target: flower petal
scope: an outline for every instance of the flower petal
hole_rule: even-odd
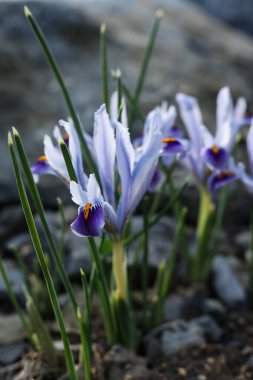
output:
[[[97,202],[102,202],[104,201],[100,188],[96,179],[95,174],[90,174],[87,185],[87,191],[88,201],[92,203]]]
[[[95,114],[94,133],[93,137],[96,156],[99,173],[101,180],[103,188],[103,193],[107,202],[114,205],[114,174],[115,166],[116,148],[116,144],[114,135],[114,131],[110,122],[109,117],[106,111],[105,105],[102,105],[98,111]]]
[[[216,190],[238,179],[238,176],[236,172],[235,171],[225,170],[227,171],[215,172],[214,172],[209,176],[208,181],[208,187],[211,194],[213,194],[215,190]]]
[[[195,152],[199,152],[202,146],[201,128],[202,122],[202,118],[197,99],[193,97],[186,95],[182,93],[178,93],[176,96],[176,100],[179,106],[181,116],[191,140],[192,145],[195,151]]]
[[[150,185],[157,166],[159,156],[161,151],[162,145],[162,134],[154,129],[150,131],[150,136],[147,140],[147,144],[144,150],[142,155],[138,161],[133,171],[132,180],[132,191],[129,210],[129,213],[132,213],[135,209],[148,189]]]
[[[78,136],[74,127],[72,123],[64,121],[65,120],[59,120],[59,125],[63,126],[65,129],[69,137],[68,142],[68,146],[71,158],[72,163],[75,171],[76,176],[83,189],[85,190],[87,185],[87,177],[84,172],[81,147]]]
[[[80,207],[79,208],[77,217],[71,225],[71,228],[74,233],[79,236],[100,236],[101,230],[105,225],[103,205],[102,203],[91,204],[89,203],[84,206]]]
[[[213,146],[209,148],[204,150],[203,154],[203,158],[205,162],[210,168],[215,169],[223,169],[226,165],[228,162],[229,158],[229,154],[227,150],[223,148],[219,148],[218,146],[214,145]]]
[[[82,189],[81,185],[75,182],[76,181],[71,181],[70,184],[70,192],[72,197],[72,201],[78,205],[83,205],[87,203],[88,203],[88,199],[87,192]]]
[[[119,225],[119,230],[121,230],[124,226],[125,221],[127,217],[132,188],[132,173],[134,165],[135,156],[135,152],[133,147],[131,143],[128,129],[118,122],[115,123],[116,131],[116,150],[118,171],[120,176],[121,184],[121,195],[118,206],[117,211],[117,217]]]
[[[44,149],[45,155],[47,158],[48,163],[50,167],[54,170],[65,180],[69,182],[69,176],[64,159],[61,152],[58,148],[54,146],[52,141],[50,137],[47,135],[45,135],[44,140]]]

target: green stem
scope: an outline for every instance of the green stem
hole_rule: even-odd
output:
[[[144,242],[143,253],[142,274],[142,280],[143,302],[143,322],[144,328],[147,329],[148,319],[148,291],[149,269],[149,265],[148,261],[149,257],[149,231],[148,224],[149,216],[148,212],[149,206],[149,201],[146,197],[146,199],[144,199],[144,223],[143,227],[144,233]]]
[[[118,292],[118,297],[126,302],[128,302],[128,292],[127,283],[128,285],[127,276],[126,263],[126,259],[121,241],[117,240],[115,240],[112,244],[112,251],[113,269],[114,277],[116,288],[117,294]]]
[[[104,319],[106,334],[110,345],[114,344],[117,340],[117,330],[114,317],[109,298],[109,290],[105,274],[104,269],[102,265],[100,257],[94,238],[89,237],[88,240],[90,251],[92,258],[95,263],[96,267],[96,275],[95,273],[96,284],[99,292],[102,305],[102,309],[104,314]]]
[[[81,336],[82,352],[83,362],[84,366],[85,380],[91,380],[91,376],[90,359],[90,350],[91,352],[88,336],[88,329],[87,329],[80,310],[78,307],[77,312],[77,317],[79,324],[80,338]]]

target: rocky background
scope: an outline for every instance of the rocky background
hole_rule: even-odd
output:
[[[130,0],[123,2],[112,0],[83,1],[79,0],[62,1],[26,2],[42,27],[54,52],[85,129],[91,130],[94,113],[101,103],[101,84],[99,54],[99,29],[102,21],[108,24],[110,68],[120,68],[126,83],[132,89],[135,83],[155,10],[160,6],[165,11],[141,100],[143,106],[146,111],[163,100],[174,102],[174,94],[179,91],[185,91],[198,97],[203,110],[205,122],[213,129],[215,121],[215,98],[220,86],[229,85],[235,98],[242,95],[246,97],[249,104],[249,111],[253,111],[253,25],[251,19],[253,5],[251,1],[229,0],[210,1],[200,0],[185,1],[181,0]],[[62,118],[68,117],[62,95],[23,13],[23,2],[0,2],[0,219],[0,253],[4,253],[4,261],[16,293],[22,299],[21,287],[23,282],[22,274],[10,259],[10,244],[16,244],[28,264],[33,255],[33,251],[20,206],[7,146],[7,133],[13,124],[20,132],[31,163],[43,152],[43,137],[45,133],[51,134],[53,126]],[[214,285],[216,294],[228,309],[245,304],[245,292],[239,281],[232,276],[237,264],[218,256],[214,264]],[[16,343],[17,339],[22,338],[22,330],[15,315],[7,318],[0,316],[0,364],[5,365],[15,361],[26,349],[22,342]],[[52,210],[47,212],[50,228],[57,232],[59,228],[55,197],[60,194],[66,203],[70,202],[69,195],[55,178],[42,178],[40,188],[46,207]],[[168,242],[162,238],[174,235],[175,221],[166,218],[151,231],[152,249],[151,265],[155,268],[168,251]],[[70,234],[67,238],[68,253],[66,266],[72,279],[79,278],[79,267],[89,267],[88,253],[82,241]],[[248,213],[250,198],[235,191],[230,211],[242,221]],[[247,250],[249,242],[248,233],[243,231],[234,237],[233,249]],[[181,318],[183,314],[169,315],[180,309],[183,301],[179,298],[171,300],[166,309],[168,319]],[[189,335],[198,341],[204,339],[194,325],[189,325],[185,330]],[[9,307],[6,290],[0,278],[0,304]],[[218,312],[222,313],[222,304],[213,305],[211,299],[205,299],[206,306],[219,308]],[[172,352],[167,343],[175,340],[164,334],[164,345],[167,351]],[[67,222],[73,220],[73,209],[68,206],[66,210]],[[137,217],[134,222],[138,228],[142,228]],[[43,248],[47,252],[47,244],[43,241]],[[215,337],[221,333],[213,329]],[[224,245],[229,245],[225,235]],[[12,348],[6,350],[6,344]]]

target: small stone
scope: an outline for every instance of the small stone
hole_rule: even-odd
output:
[[[213,271],[213,284],[217,294],[221,301],[224,302],[227,307],[231,309],[241,310],[246,308],[247,303],[247,299],[245,290],[241,284],[233,270],[230,260],[222,256],[218,255],[214,258],[212,267]]]
[[[22,305],[25,301],[23,290],[22,290],[24,283],[24,277],[22,273],[16,266],[14,262],[9,260],[3,260],[3,264],[9,281],[11,285],[12,290]],[[0,276],[0,302],[3,307],[4,305],[6,309],[13,308],[12,304],[9,298],[5,283],[1,275]]]
[[[197,376],[199,377],[196,379],[201,380],[207,380],[207,379],[206,375],[201,375],[203,374]]]
[[[221,339],[223,331],[222,330],[211,316],[207,315],[205,315],[194,319],[189,322],[194,325],[195,324],[202,329],[204,333],[208,340],[213,342],[217,342]]]
[[[184,299],[180,296],[176,295],[172,295],[167,298],[164,305],[164,319],[167,320],[173,320],[182,318],[182,309],[184,301]]]
[[[10,344],[16,342],[25,338],[25,332],[20,320],[20,319],[17,314],[10,314],[6,315],[4,314],[0,314],[0,345]]]
[[[20,359],[22,355],[23,355],[27,348],[27,344],[22,342],[17,342],[19,343],[15,343],[6,345],[0,347],[0,364],[5,365],[7,365],[13,363],[19,359]]]
[[[182,377],[186,377],[187,375],[187,370],[184,368],[178,368],[178,374]]]
[[[162,349],[164,353],[169,354],[176,354],[181,350],[187,348],[191,346],[199,346],[205,342],[203,329],[196,324],[187,322],[182,320],[177,320],[164,325],[164,331],[162,331],[161,339]]]
[[[214,318],[221,318],[225,316],[226,314],[226,310],[224,306],[218,300],[210,298],[208,298],[204,300],[202,306],[204,314],[206,314],[210,315]]]

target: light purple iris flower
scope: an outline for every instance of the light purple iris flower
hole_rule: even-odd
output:
[[[238,168],[234,163],[230,153],[234,145],[237,134],[241,126],[248,122],[248,118],[245,118],[246,106],[246,101],[241,97],[233,108],[232,100],[229,89],[225,87],[219,91],[217,98],[217,108],[216,112],[217,126],[215,135],[213,136],[202,122],[202,115],[197,100],[193,97],[180,93],[175,96],[179,106],[181,116],[187,130],[190,141],[189,149],[183,160],[185,165],[195,176],[200,183],[205,183],[208,172],[210,169],[212,173],[207,181],[210,192],[212,192],[218,188],[233,181],[238,178]]]
[[[161,156],[164,164],[168,166],[181,157],[183,153],[187,151],[188,145],[188,141],[183,138],[183,133],[181,129],[176,126],[176,121],[177,113],[174,105],[168,106],[167,102],[163,102],[160,107],[158,106],[148,114],[145,122],[144,131],[144,139],[150,126],[153,122],[153,118],[159,119],[158,125],[163,137],[163,148]]]
[[[162,147],[162,135],[154,122],[151,126],[143,144],[141,151],[137,154],[130,140],[129,132],[126,126],[117,121],[111,122],[103,104],[95,114],[95,120],[93,141],[97,159],[97,164],[103,190],[103,197],[93,174],[88,180],[87,191],[83,191],[81,186],[71,182],[70,189],[73,201],[79,205],[78,217],[71,225],[73,232],[82,236],[98,236],[103,226],[109,232],[115,235],[122,233],[127,219],[134,211],[149,187],[154,174]],[[115,174],[115,162],[120,180],[120,198],[117,206],[114,198],[115,184],[114,176]]]
[[[72,123],[66,122],[62,120],[58,123],[65,129],[66,134],[63,137],[58,126],[55,127],[53,132],[54,138],[56,142],[55,146],[52,140],[48,135],[45,135],[44,140],[44,155],[39,157],[38,161],[31,167],[32,172],[34,175],[36,181],[38,181],[40,175],[47,174],[51,174],[56,176],[60,178],[64,183],[69,184],[70,180],[67,168],[59,145],[59,142],[63,139],[68,147],[71,159],[78,181],[85,190],[86,188],[87,178],[84,172],[83,167],[81,149],[77,134]]]

